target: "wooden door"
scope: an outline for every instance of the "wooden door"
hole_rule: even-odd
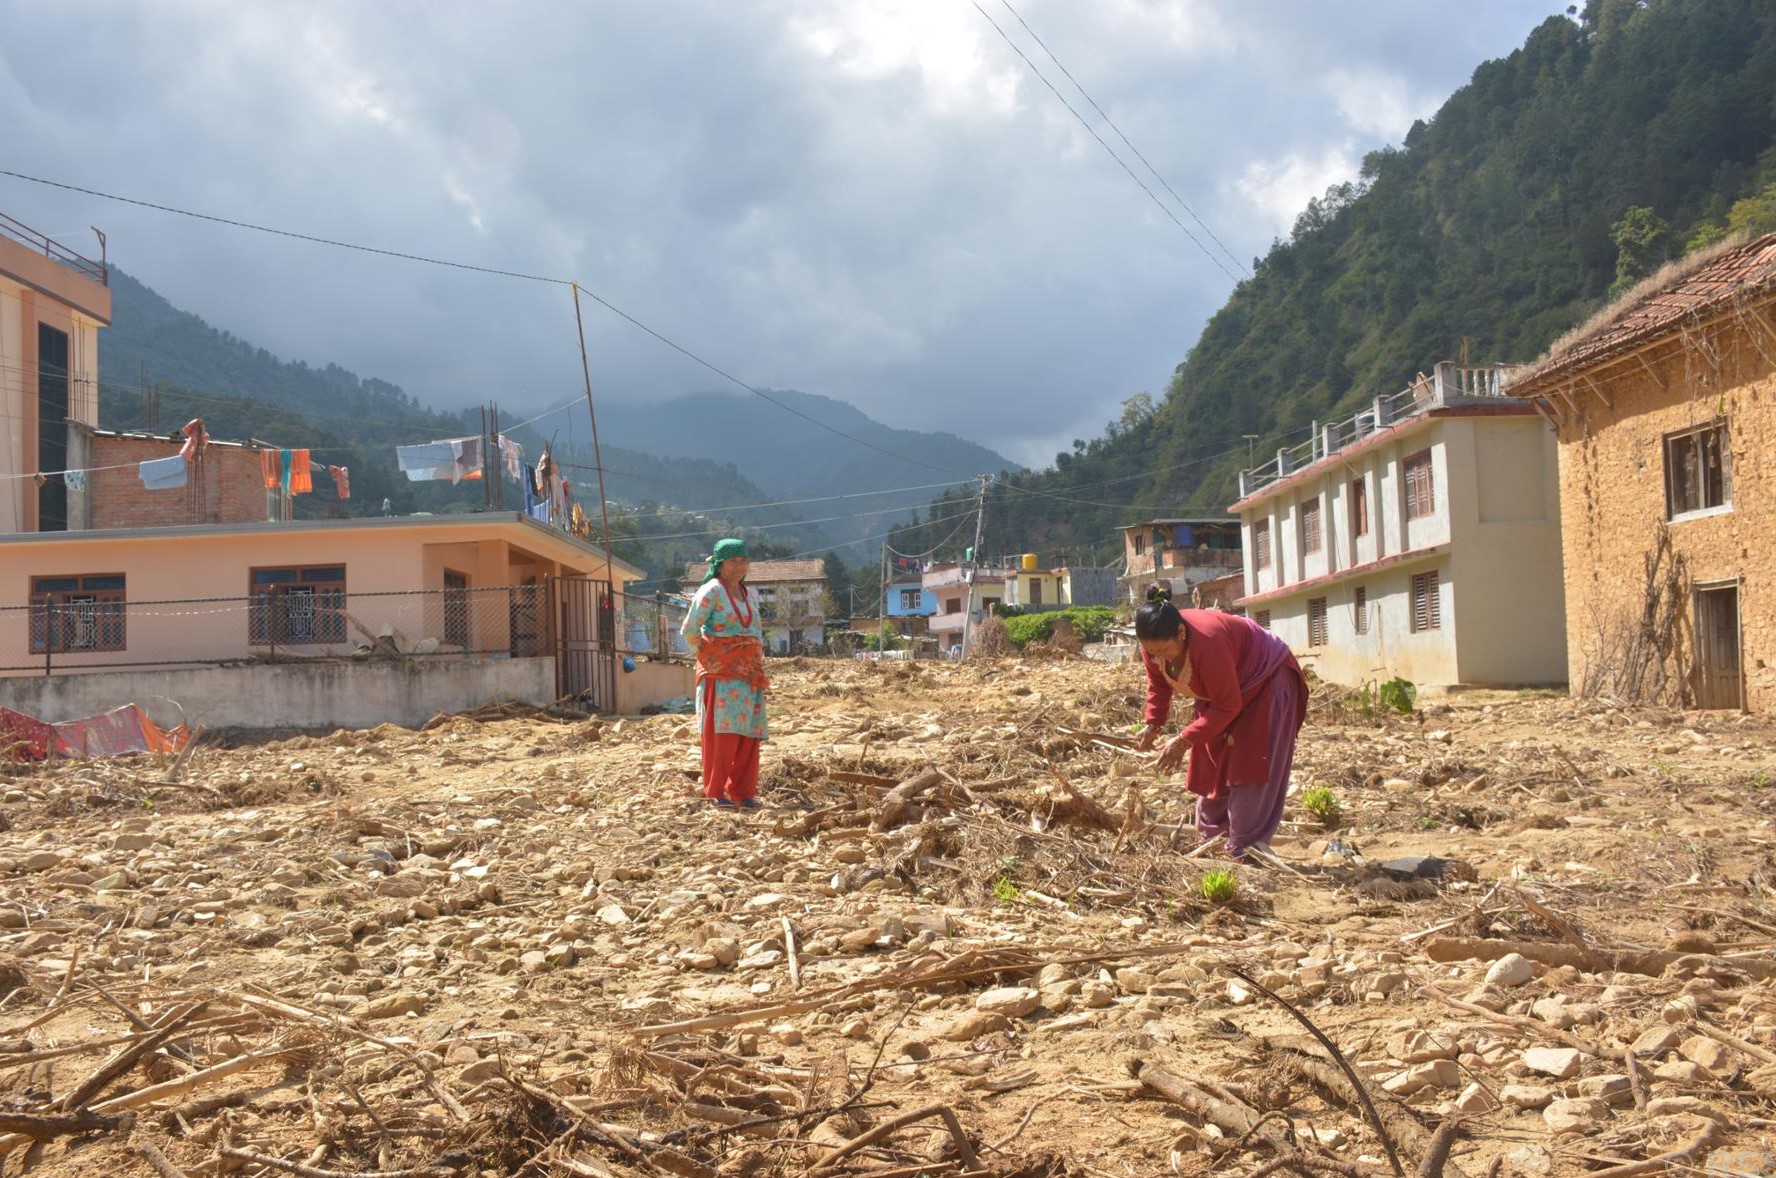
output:
[[[1743,705],[1738,586],[1734,585],[1698,588],[1695,593],[1695,635],[1697,664],[1698,706],[1707,709],[1742,709]]]

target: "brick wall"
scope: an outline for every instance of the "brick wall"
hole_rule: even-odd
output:
[[[1645,562],[1659,525],[1667,521],[1666,436],[1726,417],[1732,472],[1731,510],[1670,521],[1671,549],[1684,558],[1691,583],[1738,581],[1741,652],[1746,707],[1754,712],[1776,709],[1776,547],[1768,542],[1776,526],[1776,475],[1770,463],[1776,452],[1776,370],[1753,321],[1733,316],[1611,367],[1565,387],[1572,403],[1556,396],[1562,410],[1559,463],[1569,665],[1575,692],[1618,651],[1606,636],[1639,616],[1645,597]],[[1694,668],[1694,604],[1687,594],[1679,604],[1681,650],[1685,667]]]
[[[267,521],[267,493],[263,485],[260,450],[213,444],[205,447],[201,462],[191,466],[185,488],[150,491],[143,485],[133,464],[178,454],[181,444],[156,438],[95,435],[91,440],[91,465],[96,468],[124,466],[115,470],[98,469],[88,476],[93,529],[118,529]]]

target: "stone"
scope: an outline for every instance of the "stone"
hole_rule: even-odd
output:
[[[1543,1117],[1550,1130],[1556,1133],[1587,1134],[1595,1132],[1608,1120],[1608,1107],[1603,1100],[1594,1098],[1556,1099],[1543,1110]]]
[[[1082,984],[1079,997],[1085,1007],[1094,1010],[1108,1007],[1115,1002],[1115,989],[1108,984],[1095,979],[1086,981]]]
[[[1729,1048],[1711,1038],[1698,1035],[1684,1039],[1678,1048],[1679,1054],[1706,1070],[1713,1077],[1723,1079],[1732,1075],[1738,1068],[1737,1060]]]
[[[1474,1114],[1492,1111],[1497,1107],[1497,1103],[1489,1092],[1480,1084],[1476,1082],[1468,1084],[1454,1101],[1455,1107],[1461,1112]]]
[[[1506,1156],[1511,1168],[1524,1175],[1536,1176],[1552,1174],[1554,1165],[1553,1155],[1543,1146],[1531,1143],[1517,1147]]]
[[[1631,1049],[1638,1058],[1645,1060],[1657,1060],[1676,1049],[1685,1037],[1679,1028],[1668,1025],[1656,1025],[1646,1029],[1633,1042]]]
[[[1488,984],[1505,987],[1517,987],[1525,984],[1533,979],[1534,972],[1532,963],[1520,954],[1510,953],[1492,963],[1485,976],[1485,980]]]
[[[703,951],[714,957],[718,966],[725,967],[734,965],[739,959],[739,947],[733,939],[722,937],[714,937],[703,943]]]
[[[1570,1078],[1578,1072],[1583,1057],[1577,1049],[1569,1048],[1533,1047],[1523,1051],[1522,1062],[1528,1069],[1562,1079]]]
[[[1500,1097],[1505,1105],[1524,1110],[1532,1110],[1544,1108],[1554,1100],[1558,1094],[1551,1088],[1536,1085],[1508,1084],[1500,1090]]]
[[[603,923],[609,926],[619,926],[629,924],[630,918],[625,910],[619,905],[614,903],[602,906],[596,910],[596,917]]]
[[[1401,1096],[1410,1095],[1426,1088],[1450,1089],[1460,1085],[1464,1074],[1453,1059],[1438,1059],[1410,1067],[1383,1082],[1382,1087],[1392,1095]]]
[[[1535,1002],[1531,1008],[1532,1015],[1558,1029],[1565,1029],[1574,1025],[1577,1021],[1571,1008],[1565,1003],[1553,998],[1543,998]]]
[[[1231,979],[1226,983],[1225,992],[1226,998],[1229,1003],[1236,1006],[1248,1005],[1256,1001],[1257,993],[1253,988],[1238,979]]]
[[[988,1011],[976,1010],[965,1013],[943,1031],[942,1038],[954,1042],[967,1042],[983,1035],[1005,1030],[1011,1025],[1008,1017],[1003,1014]]]
[[[1156,981],[1155,975],[1132,966],[1116,970],[1115,980],[1125,993],[1136,994],[1145,993]]]
[[[785,1023],[776,1025],[770,1028],[770,1033],[778,1042],[788,1046],[794,1046],[800,1044],[804,1038],[802,1032],[792,1024]]]
[[[44,850],[31,853],[19,861],[17,865],[21,869],[27,871],[43,871],[52,869],[63,862],[63,857],[56,852]]]
[[[976,1011],[1013,1017],[1022,1017],[1036,1010],[1041,1005],[1041,995],[1037,990],[1020,986],[998,988],[986,991],[976,998]]]
[[[1606,1103],[1618,1107],[1633,1102],[1632,1086],[1626,1074],[1604,1074],[1580,1078],[1572,1088],[1579,1096],[1603,1099]]]
[[[395,1017],[411,1013],[422,1013],[428,1008],[428,1000],[422,994],[395,992],[372,999],[354,1012],[357,1017],[368,1019],[377,1019]]]
[[[1686,1085],[1699,1083],[1709,1078],[1708,1072],[1699,1065],[1690,1060],[1672,1059],[1660,1065],[1651,1072],[1655,1079]]]

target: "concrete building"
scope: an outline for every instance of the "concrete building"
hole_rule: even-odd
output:
[[[937,611],[936,597],[923,583],[923,574],[916,572],[897,572],[885,586],[885,619],[891,628],[903,636],[908,636],[925,633],[928,621]],[[869,618],[866,629],[873,634],[879,627],[880,621]]]
[[[1766,712],[1776,706],[1776,563],[1769,540],[1776,522],[1776,315],[1776,236],[1767,236],[1697,257],[1666,280],[1629,295],[1521,374],[1508,391],[1544,412],[1557,426],[1565,575],[1566,649],[1575,691],[1642,702]]]
[[[1005,598],[1005,575],[998,573],[951,564],[937,566],[923,575],[923,586],[933,594],[936,610],[928,624],[929,633],[937,639],[940,654],[953,655],[960,652],[968,638],[969,630],[990,614],[991,608]],[[972,583],[972,610],[969,603]]]
[[[110,323],[112,299],[106,264],[75,253],[28,227],[0,213],[0,532],[52,532],[87,527],[86,496],[63,481],[62,471],[90,466],[79,427],[98,424],[98,331]]]
[[[1148,587],[1162,580],[1172,589],[1174,603],[1187,604],[1192,586],[1240,570],[1243,559],[1239,519],[1217,516],[1212,518],[1162,518],[1124,526],[1124,574],[1117,585],[1121,599],[1129,605],[1143,604]]]
[[[1055,610],[1067,606],[1062,579],[1059,571],[1041,568],[1037,557],[1032,553],[1021,558],[1015,568],[1006,568],[1003,573],[1003,604],[1009,607],[1016,607],[1029,611]]]
[[[1062,567],[1056,570],[1060,580],[1060,591],[1064,605],[1092,606],[1112,606],[1117,603],[1119,574],[1114,568]]]
[[[1229,508],[1242,520],[1245,592],[1236,604],[1255,620],[1277,631],[1321,678],[1346,685],[1399,676],[1429,686],[1556,684],[1566,682],[1565,613],[1561,604],[1561,544],[1554,433],[1530,404],[1505,395],[1510,370],[1443,363],[1398,394],[1381,398],[1351,419],[1315,428],[1308,440],[1240,476],[1241,499]]]

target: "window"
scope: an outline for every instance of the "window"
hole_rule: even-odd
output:
[[[1354,589],[1354,633],[1362,635],[1369,633],[1369,622],[1367,610],[1367,590],[1365,586],[1359,586]]]
[[[1308,646],[1313,647],[1327,645],[1327,597],[1311,598],[1307,604],[1308,634]]]
[[[1427,449],[1407,457],[1403,464],[1407,519],[1416,519],[1431,515],[1435,510],[1431,452]]]
[[[959,614],[963,612],[963,601],[959,598],[954,598],[944,601],[944,614]]]
[[[120,574],[32,577],[30,589],[30,648],[33,653],[65,653],[89,651],[120,651],[125,649],[125,576]]]
[[[1367,488],[1366,479],[1358,478],[1350,483],[1350,513],[1352,534],[1353,538],[1361,538],[1369,534],[1369,521],[1367,503]]]
[[[904,610],[917,610],[920,606],[921,590],[915,589],[902,589],[900,593],[900,608]]]
[[[1252,529],[1254,560],[1255,567],[1259,569],[1269,569],[1272,563],[1271,552],[1270,520],[1264,519],[1255,522]]]
[[[1257,610],[1253,616],[1256,623],[1261,627],[1267,630],[1271,628],[1271,610]]]
[[[1697,429],[1668,436],[1665,440],[1665,470],[1669,518],[1709,509],[1730,507],[1732,496],[1731,458],[1725,419]]]
[[[345,602],[346,586],[344,566],[315,566],[307,567],[257,569],[250,571],[249,644],[260,645],[340,643],[346,640]]]
[[[1441,628],[1440,612],[1439,573],[1432,571],[1413,576],[1411,582],[1413,631],[1437,630]]]
[[[1318,553],[1322,546],[1321,513],[1321,500],[1318,496],[1301,504],[1302,551],[1306,554]]]
[[[448,570],[443,574],[444,586],[443,602],[444,618],[444,642],[467,650],[471,648],[469,613],[468,578],[463,574]]]
[[[1032,577],[1029,581],[1029,605],[1043,605],[1042,584],[1040,580]]]
[[[1133,551],[1136,556],[1144,555],[1146,548],[1146,537],[1144,532],[1138,531],[1132,534]]]

